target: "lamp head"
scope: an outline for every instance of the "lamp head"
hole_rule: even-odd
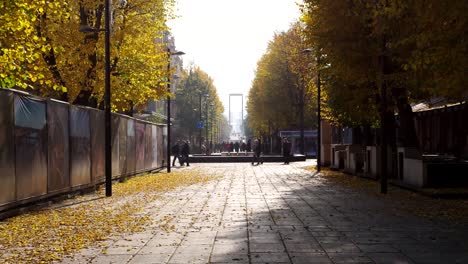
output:
[[[186,54],[182,51],[174,51],[176,52],[171,52],[171,55],[177,56],[184,55]]]

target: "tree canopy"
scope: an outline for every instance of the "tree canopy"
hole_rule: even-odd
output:
[[[381,101],[379,85],[383,84],[387,89],[389,101],[389,111],[396,111],[402,116],[411,112],[410,103],[435,97],[443,97],[449,100],[462,101],[468,97],[466,78],[467,58],[467,15],[468,7],[463,0],[446,1],[432,0],[417,0],[403,1],[399,0],[371,1],[361,0],[355,1],[305,0],[302,10],[305,25],[304,33],[310,46],[320,53],[324,88],[328,97],[327,102],[331,115],[331,119],[339,123],[353,125],[367,123],[375,124],[378,120],[377,115]]]
[[[266,133],[268,131],[277,131],[281,129],[298,129],[300,125],[300,112],[304,110],[306,114],[306,126],[310,127],[313,119],[311,113],[311,109],[316,106],[312,102],[314,91],[315,64],[311,63],[309,55],[303,51],[308,47],[301,33],[301,23],[294,23],[288,31],[284,32],[276,33],[270,42],[266,52],[258,62],[254,80],[250,89],[247,103],[248,119],[248,124],[254,134],[259,135]]]
[[[174,129],[174,133],[190,139],[190,141],[199,142],[199,134],[200,130],[196,123],[203,120],[204,126],[202,132],[202,136],[206,141],[206,126],[208,126],[208,134],[211,135],[212,133],[220,135],[221,138],[228,138],[229,132],[227,121],[223,114],[224,108],[220,100],[215,86],[211,77],[196,65],[191,65],[187,70],[183,72],[179,85],[175,93],[176,117],[177,123]],[[201,107],[200,105],[201,98]]]
[[[79,28],[85,26],[101,29],[104,27],[104,1],[28,0],[8,0],[0,2],[0,86],[6,88],[24,88],[41,95],[60,99],[79,104],[97,107],[102,100],[104,89],[104,34],[98,31],[90,33],[80,33]],[[163,35],[168,29],[165,25],[166,20],[172,16],[173,0],[135,0],[133,1],[114,1],[112,8],[111,57],[111,80],[113,110],[125,110],[134,105],[143,103],[150,99],[157,99],[166,95],[167,65],[169,60]]]

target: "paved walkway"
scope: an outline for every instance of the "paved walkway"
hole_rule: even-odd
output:
[[[400,263],[468,263],[468,228],[455,227],[428,221],[406,214],[387,213],[388,205],[382,199],[335,186],[331,186],[301,168],[304,163],[295,163],[288,166],[277,163],[254,166],[247,164],[193,164],[191,168],[202,167],[207,173],[222,174],[223,178],[205,185],[191,186],[168,194],[165,199],[146,205],[146,212],[154,222],[141,233],[109,240],[107,249],[89,249],[81,252],[73,262],[110,263]]]

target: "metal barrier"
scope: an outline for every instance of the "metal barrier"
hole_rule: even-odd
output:
[[[13,208],[26,203],[31,203],[52,196],[91,187],[104,182],[104,111],[86,107],[76,106],[50,99],[45,99],[19,91],[0,89],[0,212]],[[118,114],[112,114],[112,175],[114,179],[121,177],[158,169],[164,166],[165,141],[164,136],[165,125],[155,124]]]

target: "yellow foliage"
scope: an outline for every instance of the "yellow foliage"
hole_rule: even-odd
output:
[[[84,25],[100,29],[104,29],[104,10],[102,2],[89,0],[79,1],[69,1],[63,0],[49,1],[19,0],[0,3],[0,74],[0,86],[9,88],[18,87],[37,89],[41,95],[59,98],[66,92],[69,101],[73,102],[86,91],[99,102],[103,98],[104,82],[104,32],[84,33],[79,32],[80,26]],[[127,109],[131,100],[135,104],[143,103],[150,99],[157,99],[166,95],[166,81],[168,57],[163,36],[167,30],[165,23],[172,15],[173,0],[136,0],[127,2],[113,1],[112,12],[111,56],[112,86],[113,97],[122,99],[112,107],[122,109]]]
[[[97,195],[88,195],[69,200],[55,206],[35,212],[29,213],[0,222],[0,263],[47,263],[59,260],[66,256],[72,256],[75,251],[91,246],[98,246],[100,242],[113,235],[142,231],[143,226],[149,222],[149,218],[141,213],[145,205],[155,200],[163,193],[187,185],[205,183],[216,178],[212,175],[207,175],[196,169],[176,171],[170,174],[163,173],[153,174],[132,178],[123,183],[113,184],[113,197],[104,199],[104,190],[98,191]],[[164,219],[160,226],[168,232],[174,229],[169,225],[170,219]]]
[[[468,7],[465,0],[442,1],[438,0],[422,0],[404,1],[398,0],[372,1],[304,0],[301,9],[303,15],[302,20],[305,24],[304,34],[312,47],[321,50],[323,65],[322,77],[325,82],[323,87],[327,94],[328,116],[334,122],[350,126],[378,124],[378,113],[381,100],[379,87],[383,84],[387,87],[390,112],[398,110],[401,116],[405,114],[404,107],[409,108],[411,103],[438,97],[443,97],[457,102],[466,100],[468,93],[466,76],[468,44],[466,46]],[[402,124],[402,129],[412,129],[406,127]]]
[[[301,31],[302,24],[298,22],[290,26],[286,32],[277,33],[270,42],[266,52],[258,62],[256,71],[256,75],[249,93],[249,99],[247,103],[247,107],[249,119],[248,120],[249,125],[256,135],[261,135],[267,132],[300,127],[300,114],[303,110],[305,114],[305,127],[311,127],[313,123],[310,117],[316,115],[311,113],[315,105],[310,101],[317,94],[313,92],[315,87],[316,65],[314,62],[315,57],[303,52],[308,47],[304,40]]]
[[[177,88],[175,104],[177,111],[177,117],[180,125],[175,128],[175,133],[183,135],[192,135],[198,132],[197,126],[197,122],[200,121],[200,96],[203,96],[201,112],[202,110],[204,116],[208,110],[208,124],[204,124],[208,126],[209,134],[211,134],[219,129],[217,125],[219,121],[224,126],[226,119],[223,115],[224,109],[216,88],[211,77],[199,67],[195,65],[191,65],[186,71],[182,72],[180,83]],[[229,132],[221,133],[224,135]]]

